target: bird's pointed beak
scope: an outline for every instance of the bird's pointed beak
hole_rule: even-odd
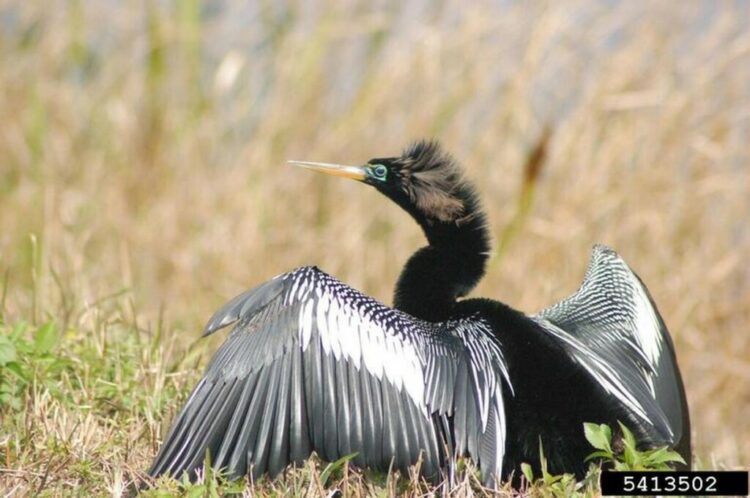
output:
[[[317,162],[299,161],[290,160],[288,163],[297,166],[332,175],[363,181],[366,177],[366,170],[364,166],[343,165]]]

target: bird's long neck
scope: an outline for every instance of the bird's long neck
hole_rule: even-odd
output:
[[[465,209],[460,221],[442,222],[430,221],[421,213],[408,206],[403,206],[421,226],[430,244],[418,250],[409,259],[402,271],[395,289],[394,307],[424,320],[431,321],[441,321],[449,317],[458,298],[467,295],[479,281],[485,272],[485,266],[490,248],[490,239],[485,217],[472,191],[466,193]]]

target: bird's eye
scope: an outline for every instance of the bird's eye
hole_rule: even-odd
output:
[[[371,170],[373,177],[379,180],[385,180],[387,175],[388,170],[387,169],[384,165],[380,164],[378,164],[371,168]]]

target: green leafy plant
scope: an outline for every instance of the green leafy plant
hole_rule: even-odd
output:
[[[36,329],[30,340],[27,335],[29,327],[26,323],[22,322],[10,329],[3,328],[0,337],[0,408],[9,407],[16,410],[21,409],[23,396],[26,388],[35,381],[39,382],[54,390],[54,383],[47,382],[68,366],[69,362],[54,355],[53,351],[59,340],[59,331],[54,322],[47,322]]]
[[[539,452],[541,471],[541,476],[535,476],[532,466],[527,463],[521,463],[521,471],[527,485],[526,490],[528,494],[536,496],[560,498],[566,497],[583,497],[594,496],[594,491],[599,479],[589,478],[594,474],[595,469],[591,469],[586,478],[582,481],[578,482],[573,474],[568,473],[556,475],[549,472],[548,467],[548,463],[543,450],[543,446],[540,440],[539,448]]]
[[[209,453],[207,452],[204,461],[204,467],[194,482],[188,474],[183,474],[180,479],[161,478],[157,482],[158,486],[150,489],[142,489],[140,495],[150,498],[165,498],[177,496],[184,498],[218,498],[224,496],[232,496],[241,495],[248,485],[245,479],[229,479],[223,471],[217,471],[212,467]]]
[[[685,463],[684,459],[676,452],[665,447],[645,450],[638,450],[636,440],[632,432],[625,425],[618,421],[622,437],[622,451],[613,450],[612,430],[607,424],[584,423],[584,433],[587,440],[596,450],[586,457],[586,461],[598,459],[613,466],[615,470],[629,471],[642,470],[671,470],[675,463]]]
[[[320,481],[323,486],[328,485],[331,477],[341,476],[345,467],[352,459],[356,457],[358,453],[355,452],[342,457],[333,462],[327,464],[320,475]]]

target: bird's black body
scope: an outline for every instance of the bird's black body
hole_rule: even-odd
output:
[[[613,250],[598,246],[579,292],[532,317],[490,299],[462,299],[483,276],[490,246],[485,217],[472,187],[462,179],[456,164],[433,143],[420,142],[396,158],[373,159],[365,167],[334,167],[311,162],[306,165],[371,184],[407,211],[423,229],[429,243],[408,260],[396,286],[393,309],[387,307],[350,288],[314,267],[302,268],[280,276],[230,301],[207,323],[206,334],[235,323],[235,328],[217,353],[175,423],[150,471],[151,475],[190,473],[201,467],[207,450],[214,464],[234,475],[280,472],[287,464],[303,461],[313,450],[329,461],[354,452],[357,465],[387,469],[391,463],[403,470],[423,457],[422,473],[436,479],[459,455],[468,454],[479,464],[487,484],[517,473],[522,461],[539,467],[540,442],[551,471],[585,474],[585,458],[592,450],[583,437],[583,422],[624,423],[632,429],[642,447],[672,446],[690,463],[690,426],[685,394],[670,337],[644,285]]]
[[[500,303],[489,300],[471,299],[460,306],[468,312],[492,317],[492,329],[502,334],[504,350],[509,352],[507,356],[509,375],[513,382],[514,394],[506,397],[509,441],[506,450],[503,474],[507,476],[514,470],[517,478],[521,462],[532,463],[536,475],[540,474],[539,459],[540,441],[551,473],[573,472],[580,478],[584,475],[588,464],[583,461],[593,450],[582,434],[582,422],[594,421],[616,427],[618,420],[629,423],[632,419],[624,409],[613,403],[584,369],[572,363],[563,348],[538,325],[532,322],[523,314]]]

